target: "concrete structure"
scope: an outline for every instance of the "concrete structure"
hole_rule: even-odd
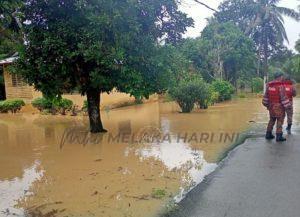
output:
[[[34,89],[34,87],[28,85],[19,75],[11,74],[8,70],[8,66],[14,62],[17,58],[16,54],[15,56],[0,61],[0,67],[2,66],[3,68],[6,96],[7,99],[23,99],[26,103],[30,103],[34,98],[42,97],[42,93]],[[109,106],[112,108],[120,106],[124,104],[133,102],[135,99],[128,94],[117,92],[119,91],[112,91],[110,94],[104,93],[101,96],[101,107]],[[86,97],[79,94],[64,94],[63,97],[71,100],[77,105],[81,107]],[[159,97],[156,95],[152,95],[149,100],[152,101],[156,101]]]

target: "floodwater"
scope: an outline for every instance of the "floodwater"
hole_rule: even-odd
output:
[[[142,105],[112,110],[103,111],[102,116],[104,124],[109,133],[102,135],[90,135],[87,130],[88,120],[86,116],[71,117],[38,115],[27,112],[15,115],[5,114],[0,114],[0,216],[43,216],[52,217],[77,216],[130,217],[147,216],[151,217],[171,207],[174,201],[178,201],[194,186],[202,181],[204,177],[215,169],[221,157],[239,137],[241,133],[258,122],[265,122],[266,113],[261,104],[260,98],[234,100],[211,107],[207,110],[198,110],[190,114],[181,114],[175,103],[150,103]]]

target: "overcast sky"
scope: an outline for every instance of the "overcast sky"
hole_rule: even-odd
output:
[[[184,1],[182,7],[181,5],[181,10],[188,14],[188,15],[194,19],[195,23],[195,28],[189,28],[187,33],[186,36],[191,37],[195,37],[199,36],[201,32],[206,25],[206,19],[204,19],[213,15],[212,11],[196,3],[192,0],[182,0]],[[297,22],[289,18],[285,18],[285,25],[287,33],[289,40],[289,44],[286,45],[291,49],[294,49],[295,43],[299,38],[300,32],[300,22]],[[300,3],[300,1],[298,0],[282,0],[280,4],[278,5],[294,9],[297,9],[297,7]],[[217,9],[219,4],[223,1],[221,0],[205,0],[202,2],[204,2],[213,8]]]

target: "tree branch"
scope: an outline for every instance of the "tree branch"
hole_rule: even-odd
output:
[[[200,1],[198,0],[194,0],[195,2],[202,5],[211,10],[215,12],[219,12],[217,10]]]

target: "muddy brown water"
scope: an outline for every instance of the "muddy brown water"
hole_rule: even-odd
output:
[[[238,135],[256,122],[264,122],[266,113],[261,104],[261,98],[241,99],[216,105],[206,110],[197,110],[190,114],[180,114],[175,103],[154,103],[102,112],[103,123],[110,133],[102,135],[90,135],[87,131],[88,121],[87,117],[44,116],[27,112],[15,115],[5,114],[0,114],[0,216],[53,216],[57,217],[66,216],[110,216],[114,217],[125,216],[155,216],[160,212],[168,208],[172,201],[180,200],[188,190],[202,181],[203,177],[215,169],[220,156],[229,148]]]

